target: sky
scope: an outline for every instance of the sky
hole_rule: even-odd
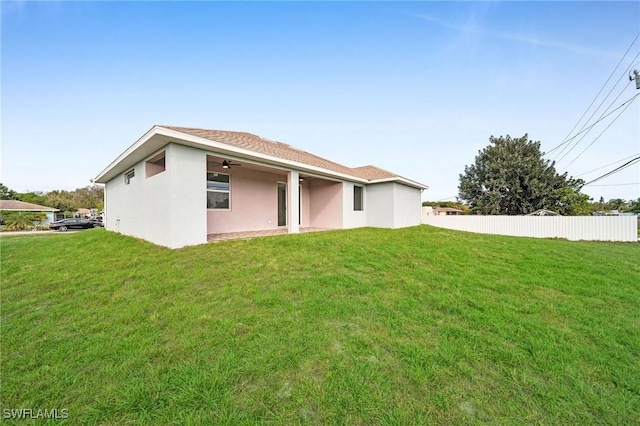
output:
[[[430,186],[422,200],[455,200],[460,175],[493,136],[528,137],[539,142],[548,160],[558,160],[557,169],[589,182],[640,154],[640,95],[627,75],[640,64],[640,2],[126,2],[1,2],[1,182],[17,192],[84,188],[111,162],[155,124],[249,132],[285,143],[351,167],[372,164]],[[640,199],[640,162],[582,189],[594,199]],[[606,114],[611,113],[588,131],[551,151],[568,138]]]

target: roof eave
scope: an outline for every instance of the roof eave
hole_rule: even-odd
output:
[[[154,126],[148,131],[121,154],[113,161],[97,176],[93,179],[93,183],[100,183],[104,184],[110,179],[105,179],[105,176],[108,176],[109,172],[117,166],[133,153],[134,151],[140,147],[147,141],[157,133],[158,126]]]
[[[368,182],[372,184],[392,182],[402,183],[409,186],[425,190],[429,189],[429,186],[420,183],[403,177],[397,176],[385,178],[377,179],[373,179]]]

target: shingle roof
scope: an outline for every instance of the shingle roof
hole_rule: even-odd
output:
[[[282,142],[272,141],[250,133],[242,132],[179,127],[161,125],[160,127],[203,138],[214,141],[225,143],[233,146],[276,157],[305,164],[323,168],[328,170],[345,174],[370,180],[400,177],[400,176],[390,172],[371,165],[354,168],[347,167],[291,146]]]
[[[58,211],[58,209],[53,208],[30,203],[17,200],[0,200],[0,210],[18,210],[41,211]]]
[[[372,165],[368,165],[366,166],[351,168],[361,177],[371,180],[391,178],[398,177],[398,175],[388,171]]]

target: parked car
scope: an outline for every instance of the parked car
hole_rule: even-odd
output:
[[[94,227],[104,227],[104,224],[101,217],[96,217],[98,218],[93,218],[88,220],[94,224]]]
[[[97,226],[89,220],[85,219],[79,219],[73,218],[71,219],[65,219],[58,221],[50,223],[49,226],[52,230],[66,231],[69,229],[84,229],[93,228]]]

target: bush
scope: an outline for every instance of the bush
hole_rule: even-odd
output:
[[[46,214],[43,212],[5,211],[0,212],[4,225],[4,231],[15,231],[32,230],[42,223],[46,218]]]

